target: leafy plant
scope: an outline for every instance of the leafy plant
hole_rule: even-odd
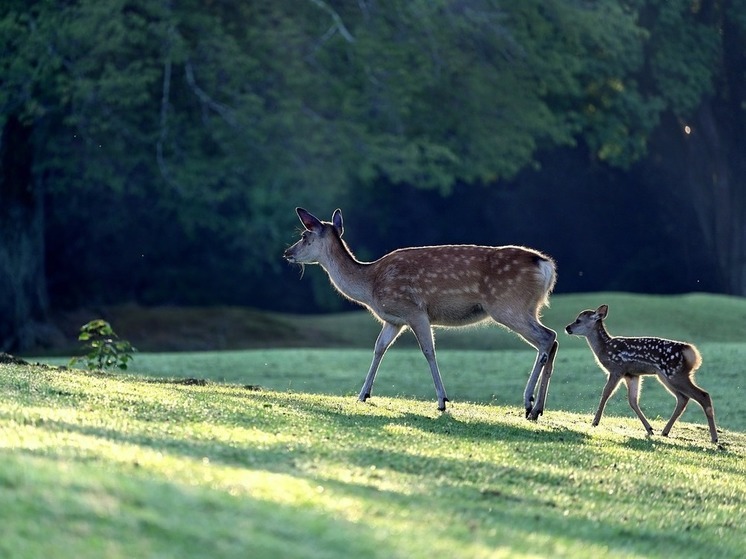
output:
[[[70,362],[70,366],[75,365],[78,361],[85,360],[88,370],[109,368],[115,366],[123,370],[127,369],[129,361],[134,359],[133,353],[137,351],[128,340],[120,340],[108,322],[102,319],[96,319],[82,326],[78,338],[80,342],[85,342],[84,347],[88,350],[86,354],[82,356],[73,357]]]

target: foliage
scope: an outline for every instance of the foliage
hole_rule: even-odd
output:
[[[327,205],[354,186],[381,179],[449,191],[457,181],[472,183],[511,176],[530,163],[539,148],[573,143],[580,132],[608,130],[608,118],[628,123],[626,128],[612,129],[597,149],[621,139],[618,134],[646,135],[650,115],[645,103],[626,82],[629,71],[640,67],[643,32],[636,24],[636,14],[613,1],[589,4],[533,0],[516,4],[478,1],[462,4],[392,0],[379,4],[349,4],[336,10],[324,2],[269,2],[207,7],[190,3],[172,7],[153,3],[89,0],[64,6],[39,0],[32,10],[5,9],[6,64],[12,65],[3,114],[19,113],[39,128],[37,170],[55,178],[48,186],[63,199],[76,190],[108,188],[133,192],[153,184],[158,206],[176,216],[188,230],[222,230],[238,244],[274,223],[287,223],[282,204],[290,192],[299,201]],[[619,147],[616,161],[640,155]],[[247,253],[258,249],[252,244],[240,244]]]
[[[1,554],[24,559],[52,554],[56,557],[245,557],[248,551],[254,557],[431,557],[433,553],[472,557],[536,555],[558,557],[698,557],[712,552],[723,558],[742,556],[742,527],[746,519],[746,490],[743,466],[746,440],[742,432],[724,428],[722,449],[708,443],[704,426],[680,423],[670,438],[645,437],[635,417],[606,416],[599,427],[591,428],[588,415],[549,409],[538,423],[527,422],[517,407],[455,403],[450,414],[438,414],[432,402],[380,397],[363,406],[351,396],[321,396],[295,392],[250,391],[236,385],[188,386],[167,381],[3,365],[0,380],[0,494],[3,498]]]
[[[130,361],[134,358],[133,353],[137,351],[128,340],[120,340],[109,323],[102,319],[96,319],[82,326],[78,338],[88,351],[83,357],[73,357],[70,362],[71,367],[79,361],[84,360],[88,369],[103,369],[115,366],[122,370],[126,370]]]
[[[405,0],[345,2],[281,0],[250,2],[150,2],[142,0],[11,1],[0,6],[0,126],[15,118],[32,130],[34,184],[45,193],[47,258],[52,265],[52,300],[79,304],[88,294],[75,292],[75,285],[111,286],[107,278],[117,278],[118,291],[96,287],[96,302],[109,299],[201,303],[215,292],[228,297],[242,287],[264,302],[284,301],[282,289],[276,289],[280,255],[294,224],[293,205],[330,209],[359,197],[413,185],[447,195],[468,184],[471,207],[480,205],[479,188],[506,189],[505,180],[541,163],[541,154],[562,147],[583,149],[583,173],[589,158],[626,170],[648,154],[650,139],[666,117],[687,118],[710,96],[733,91],[732,107],[741,107],[743,1],[602,0],[595,2],[470,0],[465,2]],[[103,242],[115,247],[118,259],[96,259]],[[71,260],[78,262],[81,281],[64,281]],[[655,193],[660,185],[651,179],[648,190]],[[605,186],[605,175],[598,175],[595,186]],[[728,138],[743,137],[737,125]],[[725,114],[719,122],[739,122]],[[712,188],[696,183],[706,196]],[[88,219],[95,207],[98,219]]]

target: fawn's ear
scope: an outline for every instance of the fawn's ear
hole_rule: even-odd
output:
[[[335,229],[339,236],[341,237],[344,231],[342,213],[339,208],[334,211],[332,218],[332,222]]]
[[[300,220],[306,229],[312,231],[319,231],[322,227],[321,221],[314,216],[309,212],[302,208],[298,207],[296,211]]]
[[[596,311],[596,315],[601,319],[605,319],[608,313],[608,305],[603,304],[605,305],[600,305]]]

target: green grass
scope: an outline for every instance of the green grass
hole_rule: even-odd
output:
[[[663,335],[697,342],[705,360],[697,380],[714,398],[721,443],[711,445],[703,411],[693,403],[667,438],[647,435],[620,392],[614,396],[599,427],[589,426],[605,378],[582,342],[563,335],[545,414],[536,424],[524,420],[520,397],[534,356],[519,345],[492,352],[462,345],[457,337],[439,336],[439,361],[452,404],[447,414],[437,412],[432,382],[423,356],[406,343],[387,354],[368,404],[355,401],[372,353],[348,342],[347,349],[275,349],[211,353],[138,354],[130,374],[100,374],[36,366],[0,365],[0,558],[199,557],[417,558],[443,554],[454,557],[742,557],[746,520],[746,405],[743,401],[746,309],[742,300],[696,295],[678,298],[611,295],[556,297],[545,318],[558,331],[582,309],[606,302],[612,307],[608,327],[613,333]],[[674,399],[655,381],[647,381],[640,403],[658,432],[674,407]],[[464,337],[505,336],[494,329],[478,329]],[[183,379],[208,379],[202,386]],[[342,323],[364,317],[343,315]]]
[[[721,342],[746,342],[746,299],[698,293],[673,296],[662,296],[621,293],[593,293],[583,294],[559,295],[552,297],[550,307],[543,311],[543,321],[558,332],[564,332],[564,327],[575,319],[581,310],[607,304],[611,307],[606,324],[613,335],[650,335],[690,341],[696,344],[708,341]],[[284,317],[285,321],[292,320],[300,340],[313,336],[314,346],[371,348],[381,326],[367,313],[363,311],[319,316]],[[444,347],[462,349],[500,350],[505,349],[523,349],[527,346],[513,334],[499,327],[481,327],[438,330],[437,339]],[[585,347],[584,340],[560,334],[560,347]],[[411,334],[406,334],[396,342],[397,346],[416,347],[416,342]],[[289,325],[285,332],[291,332]]]
[[[81,326],[92,319],[103,318],[110,322],[116,332],[142,351],[151,352],[197,350],[202,351],[302,347],[329,348],[362,348],[370,350],[381,327],[365,310],[325,315],[285,315],[235,307],[188,308],[170,307],[145,308],[134,305],[99,308],[95,313],[80,311],[56,317],[56,325],[64,334],[65,340],[60,347],[45,349],[48,353],[69,355],[78,348],[77,337]],[[690,339],[696,343],[707,341],[745,341],[746,299],[702,294],[667,296],[636,295],[621,293],[554,295],[550,309],[544,311],[546,324],[560,332],[584,308],[595,308],[604,302],[610,305],[609,326],[618,335],[638,335],[641,329],[671,338]],[[510,332],[493,327],[480,327],[471,329],[439,330],[437,339],[450,349],[480,349],[484,350],[525,349],[525,344]],[[416,347],[416,342],[410,334],[404,334],[395,347]],[[583,347],[583,341],[561,336],[562,347]]]
[[[698,557],[708,552],[723,557],[740,557],[746,519],[745,436],[725,429],[721,447],[707,443],[706,428],[685,423],[677,426],[673,438],[645,437],[636,419],[611,417],[598,428],[590,428],[587,415],[552,410],[537,423],[527,422],[517,407],[456,403],[448,414],[438,414],[432,401],[380,397],[364,405],[348,397],[251,390],[231,385],[191,386],[143,379],[14,366],[2,366],[0,517],[3,528],[0,557],[430,557],[433,553],[459,557],[541,556],[564,557]]]

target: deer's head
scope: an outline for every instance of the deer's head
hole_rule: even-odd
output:
[[[328,254],[330,243],[342,237],[343,231],[343,223],[341,209],[336,209],[333,214],[331,222],[323,222],[306,210],[300,207],[295,209],[304,228],[301,234],[301,239],[286,250],[283,255],[288,262],[302,264],[316,264],[324,260],[324,256]]]
[[[608,305],[601,305],[595,311],[591,310],[585,310],[580,313],[574,322],[566,326],[565,330],[569,334],[573,335],[586,336],[596,328],[596,324],[606,318],[608,311]]]

